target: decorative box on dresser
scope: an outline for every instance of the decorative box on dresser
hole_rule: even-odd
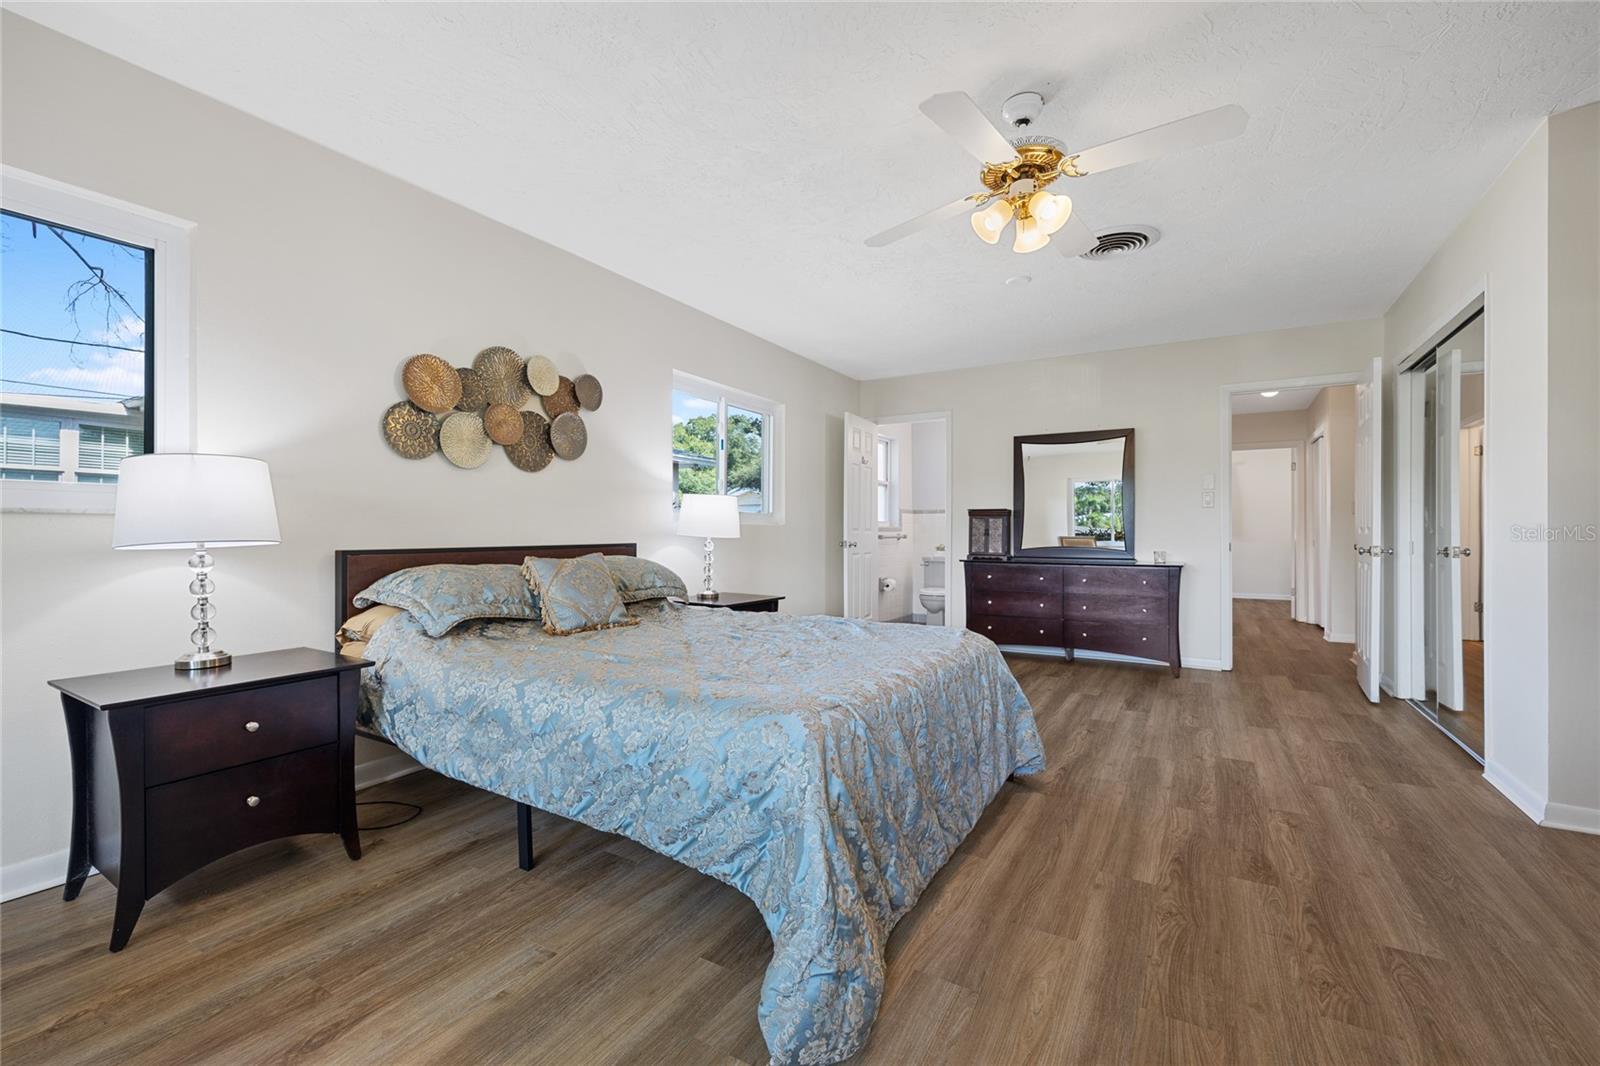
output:
[[[1076,651],[1107,652],[1167,663],[1175,677],[1182,666],[1179,639],[1180,564],[1089,563],[1072,560],[1057,561],[965,559],[967,628],[1001,644],[1061,648],[1072,659]]]
[[[145,901],[201,866],[243,848],[290,834],[339,833],[352,860],[361,857],[354,798],[354,735],[360,669],[371,662],[300,648],[234,657],[230,666],[185,673],[167,666],[51,681],[62,697],[72,768],[73,813],[64,899],[74,900],[93,866],[118,888],[110,950],[117,951],[127,944]]]

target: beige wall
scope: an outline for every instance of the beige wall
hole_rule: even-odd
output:
[[[1307,439],[1308,423],[1307,411],[1302,409],[1297,411],[1271,412],[1234,415],[1232,419],[1232,438],[1234,446],[1266,443],[1303,442]]]
[[[785,610],[837,611],[840,605],[841,414],[857,405],[857,383],[590,264],[7,13],[3,17],[3,105],[0,150],[6,164],[194,221],[196,433],[198,449],[260,456],[272,464],[283,544],[216,553],[220,644],[237,653],[294,645],[329,646],[333,552],[340,547],[638,540],[640,551],[694,577],[698,547],[675,535],[669,488],[669,389],[674,367],[786,403],[787,524],[747,527],[741,540],[718,545],[718,576],[724,587],[786,594]],[[1,856],[8,888],[34,870],[63,872],[68,818],[67,756],[58,704],[45,679],[166,662],[187,646],[187,574],[182,553],[111,551],[109,517],[6,514],[0,519],[3,649]],[[389,451],[378,428],[382,411],[399,397],[398,368],[414,352],[434,351],[459,364],[495,342],[553,356],[565,373],[594,372],[606,386],[605,406],[591,418],[588,454],[530,476],[497,455],[476,471],[455,470],[441,458],[410,463]]]
[[[1551,222],[1548,252],[1550,290],[1548,416],[1551,445],[1549,453],[1549,527],[1563,533],[1549,544],[1550,782],[1551,820],[1600,830],[1600,647],[1600,494],[1600,103],[1555,116],[1550,123],[1549,207]]]
[[[1600,712],[1595,648],[1600,642],[1600,564],[1592,538],[1549,539],[1521,531],[1596,524],[1600,479],[1595,295],[1600,274],[1600,182],[1595,161],[1600,104],[1553,118],[1538,131],[1392,306],[1383,321],[1388,372],[1385,409],[1385,455],[1395,454],[1394,369],[1436,339],[1449,320],[1479,296],[1484,297],[1485,397],[1484,637],[1486,646],[1486,776],[1535,819],[1600,832]],[[1386,541],[1394,542],[1395,464],[1386,462],[1385,497]],[[1395,660],[1391,625],[1386,665]],[[1385,615],[1393,619],[1392,582]]]
[[[861,399],[867,416],[951,410],[954,436],[953,505],[956,516],[952,561],[965,556],[966,509],[1012,506],[1012,435],[1131,427],[1135,428],[1136,555],[1148,561],[1154,549],[1167,549],[1172,560],[1184,564],[1180,626],[1185,661],[1215,668],[1220,657],[1221,553],[1224,545],[1219,508],[1201,507],[1204,478],[1221,483],[1221,386],[1269,379],[1359,372],[1382,347],[1381,324],[1371,321],[1214,339],[864,382]],[[958,562],[952,562],[950,600],[954,624],[965,624],[964,578]]]

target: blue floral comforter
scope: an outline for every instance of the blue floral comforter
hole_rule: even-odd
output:
[[[395,616],[370,641],[365,655],[377,663],[362,683],[369,723],[432,770],[608,832],[621,834],[735,887],[755,902],[775,942],[757,1013],[774,1063],[832,1063],[856,1053],[867,1038],[884,984],[884,947],[892,929],[963,840],[1009,775],[1041,772],[1045,762],[1031,707],[994,644],[963,630],[659,605],[634,607],[642,625],[552,638],[529,622],[470,622],[444,637],[430,639],[410,615]]]

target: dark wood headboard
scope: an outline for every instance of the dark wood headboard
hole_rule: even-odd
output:
[[[601,544],[537,545],[489,547],[443,547],[435,548],[338,550],[335,555],[335,580],[336,610],[332,633],[356,610],[352,602],[356,594],[380,578],[409,567],[445,563],[476,564],[507,563],[520,565],[527,556],[566,558],[594,553],[630,556],[637,555],[636,543],[606,543]]]

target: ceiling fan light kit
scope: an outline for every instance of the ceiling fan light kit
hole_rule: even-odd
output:
[[[1028,254],[1050,244],[1052,236],[1065,230],[1058,250],[1071,258],[1099,249],[1100,240],[1074,212],[1072,198],[1045,190],[1062,177],[1074,178],[1235,137],[1245,129],[1249,116],[1237,105],[1228,105],[1133,134],[1071,155],[1056,141],[1031,135],[1015,145],[1000,132],[964,92],[946,92],[928,98],[918,108],[984,165],[979,177],[986,191],[972,194],[867,239],[868,246],[881,247],[966,211],[976,204],[968,219],[976,236],[987,244],[996,245],[1014,220],[1013,252]],[[1002,114],[1015,129],[1030,127],[1044,108],[1039,93],[1022,92],[1007,99]]]

